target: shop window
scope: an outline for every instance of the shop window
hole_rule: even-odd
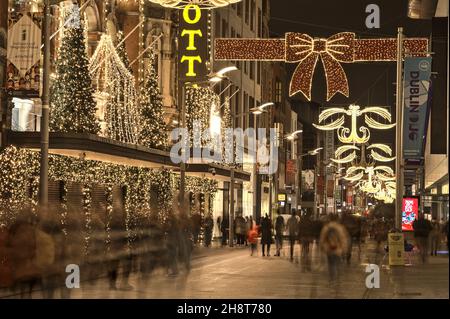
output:
[[[12,102],[14,106],[12,110],[12,121],[11,126],[13,131],[40,131],[40,122],[42,111],[40,103],[38,100],[30,99],[25,99],[13,98]]]

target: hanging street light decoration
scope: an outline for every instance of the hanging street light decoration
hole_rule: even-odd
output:
[[[319,116],[319,123],[323,123],[328,119],[335,115],[340,115],[339,118],[327,124],[322,125],[318,124],[313,124],[313,126],[320,130],[337,130],[338,138],[342,143],[355,143],[360,144],[367,143],[370,138],[370,132],[368,128],[364,126],[357,128],[357,118],[364,115],[366,125],[375,129],[388,129],[392,128],[397,124],[389,124],[381,123],[371,117],[371,114],[379,115],[390,123],[391,121],[391,115],[388,110],[382,107],[369,107],[362,109],[357,105],[349,105],[348,111],[342,108],[330,108],[323,111]],[[351,128],[344,127],[345,120],[345,116],[351,116]],[[362,134],[361,136],[358,132]]]
[[[190,6],[197,6],[201,9],[211,9],[223,7],[236,3],[240,2],[242,0],[148,0],[153,3],[158,4],[164,7],[176,9],[183,9]]]
[[[250,39],[220,38],[215,40],[215,47],[214,60],[219,61],[280,61],[298,65],[291,79],[289,95],[293,96],[301,92],[306,99],[311,100],[312,81],[317,62],[321,60],[324,68],[327,90],[327,102],[338,92],[349,98],[349,87],[347,77],[341,63],[355,63],[385,61],[397,61],[397,38],[358,39],[355,33],[349,32],[343,32],[332,35],[327,38],[316,38],[304,33],[287,32],[284,38],[264,39]],[[428,38],[408,38],[403,41],[405,51],[409,54],[420,57],[426,55],[428,44]]]

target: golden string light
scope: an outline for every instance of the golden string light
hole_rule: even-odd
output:
[[[107,105],[105,105],[105,116],[104,120],[106,127],[104,134],[108,137],[119,140],[123,142],[136,144],[139,140],[138,132],[139,126],[138,99],[135,87],[135,78],[127,68],[117,53],[110,35],[103,34],[101,39],[90,61],[89,67],[93,81],[97,91],[97,97],[103,97],[107,99]]]
[[[242,39],[224,38],[215,40],[215,51],[214,56],[216,60],[284,61],[288,63],[299,63],[290,84],[290,97],[300,92],[309,100],[311,100],[311,89],[313,76],[318,59],[320,58],[324,67],[327,86],[327,102],[338,92],[348,97],[349,93],[348,80],[340,63],[350,63],[380,61],[397,61],[397,39],[393,38],[367,39],[357,39],[355,34],[350,32],[344,32],[333,35],[328,38],[314,38],[306,34],[290,32],[286,34],[284,39]],[[404,40],[405,52],[413,56],[425,56],[428,49],[428,38],[409,38]]]

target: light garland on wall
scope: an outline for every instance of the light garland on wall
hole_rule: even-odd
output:
[[[139,216],[147,216],[150,209],[150,201],[157,201],[156,211],[159,222],[164,224],[172,208],[175,190],[179,188],[180,183],[179,176],[167,169],[154,170],[146,168],[140,168],[58,155],[49,155],[49,180],[64,182],[62,205],[66,205],[62,210],[61,223],[64,229],[67,225],[67,182],[79,183],[83,185],[82,195],[83,201],[83,210],[86,234],[85,239],[86,252],[89,252],[89,242],[92,231],[91,227],[92,217],[89,207],[92,206],[91,191],[92,184],[105,185],[106,208],[107,218],[105,230],[107,235],[105,241],[108,246],[111,241],[110,232],[113,209],[112,198],[113,185],[126,186],[127,190],[125,202],[126,215],[126,228],[131,240],[135,237],[134,229]],[[21,209],[33,204],[28,192],[30,180],[38,182],[39,178],[39,153],[11,146],[0,152],[0,166],[2,173],[0,177],[0,227],[5,227],[13,223]],[[218,182],[207,178],[186,176],[186,190],[195,193],[202,193],[213,197],[218,190]],[[156,198],[150,198],[150,191],[152,184],[156,191]]]
[[[118,55],[111,38],[109,35],[103,34],[101,39],[90,61],[89,67],[97,91],[97,95],[107,96],[107,105],[105,106],[104,117],[105,127],[104,134],[107,137],[127,143],[137,144],[139,140],[139,124],[138,101],[137,93],[135,87],[135,79]]]
[[[194,126],[195,122],[199,123],[201,132],[203,132],[208,129],[210,125],[209,121],[210,119],[211,107],[214,105],[220,105],[220,97],[209,88],[199,87],[186,87],[186,108],[187,126],[189,132],[194,132]],[[211,143],[211,139],[203,136],[198,142],[190,135],[190,145],[194,147],[203,147],[207,146]]]
[[[397,61],[397,38],[357,39],[355,34],[350,32],[344,32],[333,35],[328,38],[314,38],[307,34],[291,32],[286,34],[284,39],[239,39],[231,38],[215,39],[215,60],[283,61],[287,63],[294,63],[298,65],[292,77],[290,85],[290,97],[300,92],[310,101],[313,76],[319,57],[323,64],[327,86],[327,102],[338,92],[347,97],[350,95],[347,77],[341,63],[351,63],[385,61]],[[428,38],[406,38],[403,43],[405,52],[413,56],[426,56],[428,49]]]

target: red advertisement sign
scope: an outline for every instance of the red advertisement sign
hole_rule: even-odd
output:
[[[404,197],[402,203],[402,230],[405,231],[413,231],[413,222],[418,218],[419,208],[419,198],[415,197]]]

